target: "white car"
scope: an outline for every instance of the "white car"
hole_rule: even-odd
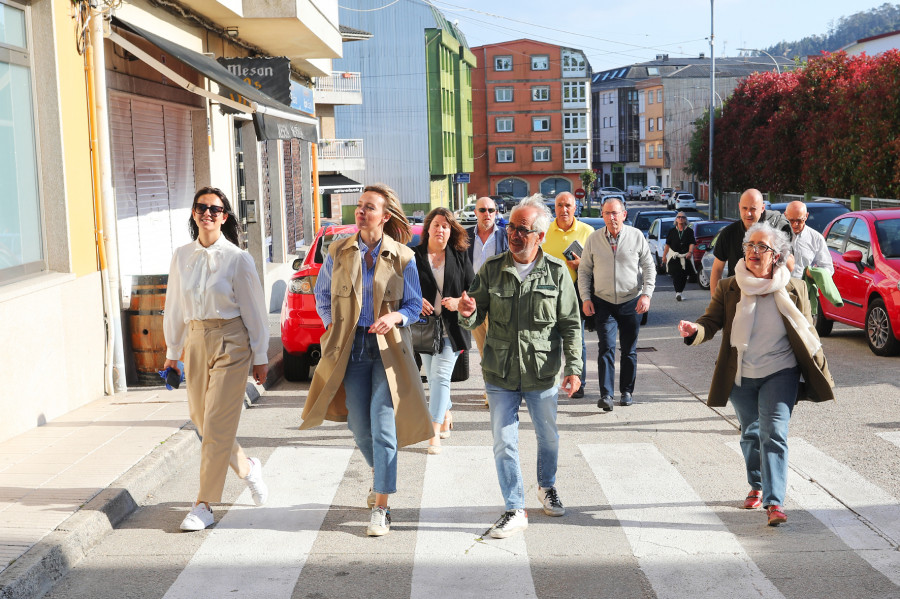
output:
[[[674,201],[674,210],[682,210],[686,208],[696,209],[696,201],[695,197],[691,194],[687,193],[682,193],[677,196]]]
[[[666,238],[669,232],[674,225],[675,221],[675,217],[668,217],[655,219],[648,230],[648,241],[651,253],[657,268],[658,273],[664,272],[664,258],[663,253],[666,243]],[[700,216],[687,216],[688,226],[695,222],[702,220]]]
[[[458,221],[463,225],[469,225],[478,223],[475,211],[475,204],[468,204],[463,209],[456,211],[455,216]]]
[[[642,190],[640,195],[641,199],[649,200],[654,199],[658,199],[661,195],[662,188],[658,186],[649,186]]]

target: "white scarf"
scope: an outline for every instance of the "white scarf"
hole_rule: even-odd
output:
[[[742,357],[748,346],[752,330],[754,326],[757,296],[773,293],[776,305],[780,313],[800,336],[810,356],[816,355],[822,344],[812,331],[808,321],[791,299],[785,288],[790,279],[790,271],[783,265],[774,268],[772,279],[758,278],[748,270],[742,257],[735,266],[735,277],[741,292],[741,298],[736,307],[736,313],[732,324],[731,345],[738,350],[735,384],[741,385]]]

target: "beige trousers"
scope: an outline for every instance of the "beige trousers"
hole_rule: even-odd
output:
[[[480,357],[483,361],[484,355],[484,347],[488,325],[488,319],[487,315],[481,325],[472,330],[472,334],[474,337],[479,351]]]
[[[252,355],[248,333],[240,317],[226,320],[191,321],[185,348],[185,365],[189,413],[202,438],[201,449],[200,485],[197,500],[207,502],[220,502],[228,464],[240,478],[245,478],[249,472],[249,463],[236,437]]]

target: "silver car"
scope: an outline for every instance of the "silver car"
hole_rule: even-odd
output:
[[[658,274],[664,271],[665,262],[663,253],[666,243],[666,238],[669,232],[675,223],[675,217],[667,217],[665,218],[657,218],[650,226],[647,237],[650,251],[653,256],[657,269]],[[687,216],[688,226],[693,222],[703,220],[698,216]]]
[[[707,250],[701,259],[701,269],[698,275],[698,284],[703,289],[710,289],[710,282],[711,272],[715,258],[713,252],[714,246],[718,239],[719,235],[718,232],[710,243]]]

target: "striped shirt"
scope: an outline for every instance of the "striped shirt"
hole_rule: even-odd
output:
[[[374,273],[380,253],[381,241],[371,250],[359,239],[358,246],[360,250],[361,269],[363,278],[362,285],[362,303],[358,326],[368,327],[374,324],[373,288]],[[417,268],[413,257],[403,270],[404,282],[404,290],[402,302],[398,312],[402,315],[401,327],[406,326],[412,321],[417,321],[422,309],[422,297]],[[330,252],[319,273],[315,287],[316,309],[326,328],[331,324],[331,289],[333,262]],[[366,265],[365,256],[367,251],[373,258],[373,266],[370,270]]]

